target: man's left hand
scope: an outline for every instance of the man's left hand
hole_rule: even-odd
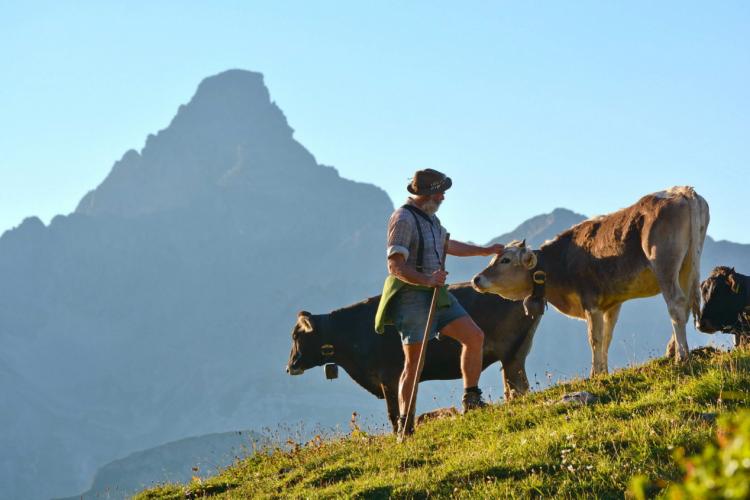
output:
[[[488,255],[499,254],[503,252],[504,248],[505,248],[503,244],[496,243],[487,247],[486,246],[487,254],[485,255]]]

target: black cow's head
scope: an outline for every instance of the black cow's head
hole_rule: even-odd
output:
[[[705,333],[713,333],[720,330],[729,333],[738,322],[738,316],[745,306],[745,285],[741,276],[732,268],[721,266],[715,268],[706,280],[701,283],[701,290],[702,306],[697,323],[698,329]]]
[[[322,352],[323,344],[320,333],[316,331],[315,321],[310,313],[306,311],[302,311],[298,313],[297,320],[292,332],[292,345],[289,359],[287,367],[287,372],[291,375],[300,375],[307,369],[324,364],[325,360]]]

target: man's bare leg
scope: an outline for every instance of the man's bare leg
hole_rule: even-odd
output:
[[[402,417],[407,416],[408,407],[411,396],[412,390],[416,381],[417,373],[416,374],[422,344],[421,343],[402,344],[404,355],[404,367],[399,382],[398,400],[400,416]],[[415,408],[412,408],[412,413],[415,412]]]
[[[463,378],[464,388],[473,387],[477,387],[482,368],[482,364],[484,333],[468,315],[459,318],[453,321],[441,329],[441,334],[446,335],[453,338],[462,344],[461,363],[461,369]]]

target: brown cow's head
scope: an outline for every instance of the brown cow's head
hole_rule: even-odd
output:
[[[307,369],[324,364],[324,360],[321,351],[323,345],[320,333],[316,333],[315,324],[312,315],[306,311],[302,311],[298,313],[297,320],[292,332],[292,345],[286,371],[291,375],[300,375]]]
[[[484,293],[488,292],[497,294],[507,299],[514,300],[521,300],[532,294],[533,286],[532,276],[529,271],[537,265],[537,258],[532,249],[527,247],[524,241],[512,241],[502,252],[494,257],[487,268],[475,275],[472,281],[473,287],[478,291]]]
[[[732,268],[721,266],[715,268],[706,280],[701,283],[701,297],[703,302],[697,322],[698,329],[705,333],[713,333],[720,330],[728,332],[733,330],[738,321],[738,316],[743,310],[745,306],[745,286],[743,278]]]

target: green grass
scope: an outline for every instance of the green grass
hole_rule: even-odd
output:
[[[403,445],[389,435],[369,435],[355,428],[347,437],[325,441],[318,439],[295,446],[291,451],[266,450],[234,464],[216,476],[185,485],[167,484],[138,494],[137,499],[232,498],[267,498],[290,497],[317,498],[343,497],[366,498],[489,497],[584,497],[623,498],[633,477],[640,476],[649,483],[649,495],[658,494],[672,482],[681,482],[684,474],[674,457],[698,452],[715,437],[715,424],[710,414],[730,414],[747,407],[750,399],[750,351],[717,352],[707,349],[694,352],[689,363],[678,367],[665,359],[654,360],[643,366],[622,370],[609,376],[566,383],[485,410],[425,424]],[[586,390],[600,398],[597,404],[585,407],[554,404],[564,393]]]

